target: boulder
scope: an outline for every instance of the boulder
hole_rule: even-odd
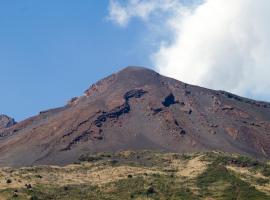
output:
[[[15,120],[14,119],[9,117],[5,115],[0,115],[0,129],[8,128],[16,124]]]

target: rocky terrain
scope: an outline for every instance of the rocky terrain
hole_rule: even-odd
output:
[[[3,129],[8,128],[16,124],[15,120],[14,119],[9,117],[5,115],[0,115],[0,130]]]
[[[0,169],[0,200],[46,200],[50,199],[57,200],[67,200],[95,199],[102,200],[108,199],[117,200],[121,199],[128,200],[211,200],[270,200],[270,164],[261,162],[238,155],[227,154],[218,152],[184,154],[144,151],[125,151],[115,153],[107,152],[81,155],[77,163],[68,165],[64,167],[54,166],[45,166],[17,168],[4,168]]]
[[[191,85],[169,78],[160,75],[152,70],[136,67],[129,67],[106,78],[91,86],[82,96],[73,98],[64,107],[43,111],[38,115],[17,123],[4,116],[0,116],[0,166],[11,166],[16,167],[46,164],[47,165],[65,165],[77,161],[82,154],[108,151],[113,152],[121,150],[161,150],[169,152],[204,152],[216,150],[233,153],[238,153],[260,159],[270,159],[270,104],[241,97],[227,92],[211,90]]]

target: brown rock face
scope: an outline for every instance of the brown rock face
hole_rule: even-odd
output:
[[[15,125],[0,130],[0,166],[24,166],[38,164],[66,164],[76,161],[81,154],[92,152],[147,149],[177,152],[190,152],[216,150],[239,153],[260,158],[270,158],[270,103],[260,102],[244,98],[222,91],[211,90],[186,84],[176,80],[162,76],[152,70],[136,67],[129,67],[104,79],[90,87],[83,96],[74,98],[64,107],[41,112],[38,116],[27,119]]]

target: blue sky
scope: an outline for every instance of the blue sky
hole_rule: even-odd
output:
[[[270,0],[264,0],[257,1],[249,0],[122,0],[0,0],[0,83],[1,87],[0,112],[9,115],[19,121],[37,114],[42,110],[65,105],[68,100],[75,96],[79,96],[92,84],[100,79],[129,65],[143,66],[152,68],[164,75],[175,78],[184,82],[209,88],[229,91],[239,95],[266,101],[270,100],[269,90],[270,86],[270,27],[269,20]]]
[[[37,114],[41,110],[64,105],[71,97],[81,95],[91,84],[104,77],[128,65],[133,65],[150,66],[148,54],[151,47],[141,41],[141,36],[145,30],[145,26],[139,22],[135,22],[132,27],[120,28],[109,22],[106,18],[108,11],[108,0],[91,1],[81,0],[76,1],[72,0],[48,0],[44,1],[28,0],[0,0],[0,83],[1,87],[0,112],[11,116],[18,120]]]

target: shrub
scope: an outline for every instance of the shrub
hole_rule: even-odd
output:
[[[12,180],[11,179],[7,179],[6,182],[8,184],[12,183]]]

